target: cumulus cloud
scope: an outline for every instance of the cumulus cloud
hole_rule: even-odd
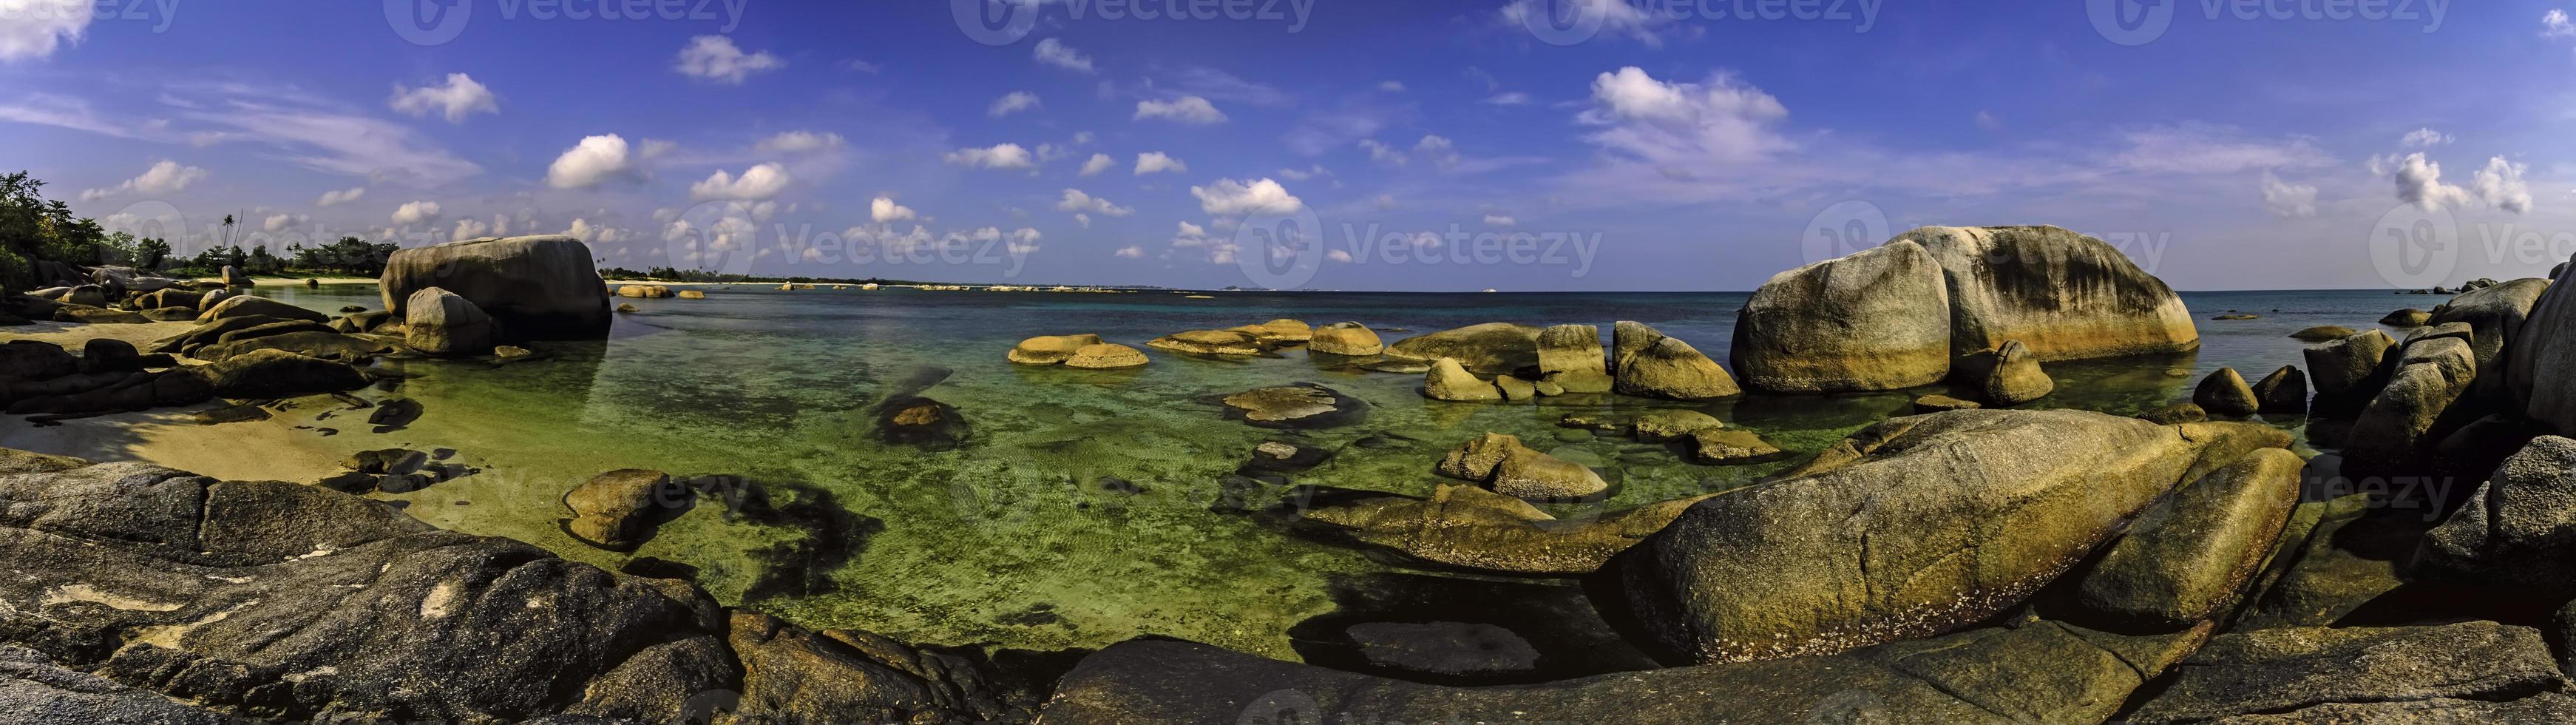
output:
[[[1035,94],[1025,91],[1014,91],[994,101],[988,108],[988,115],[992,117],[1001,117],[1016,112],[1033,109],[1040,106],[1041,101]]]
[[[1107,216],[1120,217],[1133,213],[1131,208],[1117,206],[1104,198],[1093,197],[1078,189],[1067,188],[1063,190],[1061,198],[1055,208],[1060,211],[1083,211],[1096,212]]]
[[[2431,161],[2421,151],[2406,156],[2398,162],[2394,177],[2399,200],[2417,205],[2428,210],[2448,206],[2463,206],[2471,200],[2469,193],[2460,187],[2443,183],[2439,164]]]
[[[1034,168],[1036,161],[1027,149],[1013,143],[1004,143],[986,148],[965,148],[947,153],[944,158],[948,163],[971,168],[1008,169],[1025,169]]]
[[[275,233],[280,232],[292,226],[309,220],[309,218],[290,214],[281,213],[269,216],[264,219],[263,228],[266,232]]]
[[[2486,166],[2473,174],[2471,189],[2480,200],[2500,210],[2518,214],[2529,211],[2533,198],[2522,176],[2528,164],[2515,164],[2501,155],[2490,159]]]
[[[1055,38],[1046,38],[1035,44],[1033,57],[1041,63],[1083,73],[1093,73],[1094,67],[1091,59]]]
[[[583,218],[576,218],[563,234],[589,242],[606,244],[626,240],[633,235],[625,229],[594,224]]]
[[[763,139],[755,144],[755,150],[766,154],[789,154],[836,150],[846,146],[846,140],[838,133],[795,130],[780,133]],[[653,142],[647,141],[648,150]]]
[[[1278,214],[1292,214],[1303,208],[1303,202],[1274,180],[1264,178],[1247,183],[1229,179],[1220,179],[1208,185],[1191,187],[1191,194],[1198,199],[1204,212],[1213,215]]]
[[[1414,153],[1417,157],[1424,158],[1437,167],[1444,169],[1454,169],[1461,161],[1461,155],[1455,150],[1452,142],[1447,138],[1435,135],[1426,135],[1415,146]]]
[[[403,204],[396,209],[391,216],[392,224],[407,226],[431,221],[441,215],[441,206],[435,201],[416,201]]]
[[[880,223],[899,220],[914,220],[917,214],[911,208],[899,205],[888,196],[880,195],[872,199],[870,213],[872,221]]]
[[[81,200],[88,201],[103,198],[126,192],[137,192],[150,195],[178,193],[207,175],[208,171],[199,167],[183,165],[171,160],[160,160],[143,173],[114,187],[84,190],[80,195]]]
[[[473,112],[498,113],[497,100],[494,94],[485,86],[464,73],[450,73],[444,85],[427,85],[413,89],[397,83],[389,105],[395,110],[420,118],[436,111],[449,123],[460,123]]]
[[[1516,225],[1516,221],[1513,217],[1506,215],[1498,215],[1488,214],[1483,217],[1484,224],[1495,227],[1511,227]]]
[[[363,197],[368,189],[364,187],[356,187],[352,189],[327,191],[317,199],[316,206],[325,208],[356,201]]]
[[[1112,255],[1118,258],[1131,259],[1143,258],[1144,254],[1144,249],[1138,245],[1132,245],[1116,250]]]
[[[587,136],[575,146],[559,155],[549,168],[547,176],[548,185],[559,189],[590,188],[614,178],[631,178],[635,172],[634,161],[627,142],[618,134]]]
[[[1212,124],[1227,121],[1228,117],[1216,108],[1205,98],[1193,95],[1185,95],[1169,101],[1144,100],[1138,102],[1133,120],[1160,119],[1190,124]]]
[[[1136,176],[1159,172],[1186,172],[1187,166],[1181,161],[1171,157],[1160,151],[1138,154],[1133,171]]]
[[[466,218],[458,220],[451,235],[451,241],[458,241],[478,238],[491,235],[491,226],[477,219]]]
[[[1789,113],[1776,98],[1725,73],[1714,75],[1702,83],[1667,82],[1655,79],[1639,68],[1632,66],[1597,75],[1592,86],[1594,107],[1578,115],[1578,122],[1602,128],[1589,137],[1590,141],[1650,162],[1686,160],[1736,162],[1755,160],[1795,146],[1773,127]]]
[[[1104,153],[1095,153],[1085,162],[1080,171],[1079,175],[1085,177],[1097,175],[1113,167],[1116,163],[1114,158]]]
[[[82,37],[98,6],[95,0],[0,0],[0,62],[50,56],[64,41],[77,42]]]
[[[728,37],[720,35],[695,36],[679,53],[675,68],[684,75],[720,83],[739,85],[754,73],[772,70],[785,66],[785,61],[767,51],[746,54]]]
[[[2316,199],[2318,190],[2316,186],[2291,184],[2281,180],[2269,169],[2261,174],[2260,187],[2266,209],[2273,214],[2285,218],[2312,217],[2316,215]]]
[[[1283,168],[1277,173],[1281,177],[1290,180],[1305,181],[1316,177],[1332,175],[1329,170],[1317,164],[1303,170],[1291,168]]]
[[[2576,37],[2576,22],[2572,22],[2568,13],[2561,9],[2551,9],[2544,14],[2542,21],[2543,28],[2542,33],[2543,37],[2554,38],[2563,38]]]
[[[2452,136],[2427,127],[2410,132],[2400,139],[2400,149],[2416,149],[2429,148],[2449,143],[2456,139]]]
[[[1519,92],[1505,92],[1488,97],[1480,102],[1491,105],[1501,105],[1510,106],[1527,105],[1531,99],[1527,93]]]
[[[720,169],[705,179],[691,186],[692,199],[707,200],[761,201],[773,197],[788,186],[792,179],[784,167],[776,163],[765,163],[748,168],[738,177]]]

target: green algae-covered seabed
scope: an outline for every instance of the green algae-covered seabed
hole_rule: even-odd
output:
[[[314,465],[361,449],[448,449],[481,472],[393,498],[422,520],[464,532],[520,539],[602,567],[688,571],[716,597],[817,627],[862,628],[917,642],[1058,651],[1159,634],[1301,660],[1299,626],[1373,606],[1407,606],[1426,622],[1443,612],[1527,604],[1453,595],[1499,585],[1581,606],[1575,583],[1553,580],[1500,581],[1429,571],[1297,535],[1262,517],[1210,512],[1219,485],[1263,440],[1282,439],[1339,452],[1329,463],[1292,477],[1297,482],[1426,496],[1439,481],[1428,471],[1445,450],[1484,431],[1516,434],[1540,449],[1599,468],[1621,489],[1606,503],[1550,507],[1559,517],[1745,485],[1788,462],[1730,468],[1688,465],[1670,449],[1557,427],[1564,413],[1693,407],[1806,455],[1869,423],[1907,411],[1916,392],[1830,397],[1755,397],[1698,404],[1578,395],[1519,405],[1442,403],[1419,396],[1420,376],[1321,368],[1299,349],[1251,361],[1195,359],[1152,350],[1148,368],[1110,372],[1014,366],[1002,354],[1026,336],[1091,332],[1138,348],[1157,335],[1286,319],[1365,322],[1389,340],[1485,321],[1600,324],[1637,319],[1723,359],[1740,294],[1464,294],[1216,293],[1208,300],[1161,292],[1110,294],[806,290],[721,286],[703,300],[638,299],[605,343],[538,344],[538,359],[513,363],[403,361],[385,364],[409,379],[361,398],[418,400],[426,412],[409,426],[377,434],[362,411],[311,400],[274,421],[198,427],[170,416],[80,423],[129,426],[135,454],[185,468],[191,456],[244,456],[226,476],[311,480],[329,472]],[[2050,364],[2057,392],[2033,405],[2130,414],[2186,398],[2202,373],[2232,365],[2251,380],[2300,358],[2290,331],[2326,323],[2364,329],[2388,310],[2441,299],[2351,291],[2186,293],[2205,340],[2196,356]],[[557,528],[565,489],[618,467],[735,476],[760,484],[773,503],[746,516],[704,503],[630,555],[579,545]],[[968,445],[941,452],[879,443],[871,435],[871,405],[926,367],[952,371],[922,394],[958,407],[973,427]],[[1368,404],[1367,416],[1340,428],[1265,431],[1225,417],[1215,399],[1225,393],[1299,382],[1320,383]],[[261,291],[317,310],[380,305],[372,284]],[[1453,594],[1393,591],[1424,582],[1457,582]],[[2262,316],[2256,320],[2208,321],[2231,308]],[[1104,476],[1137,484],[1140,494],[1103,488]],[[154,437],[193,438],[195,447],[155,446]],[[2268,421],[2298,433],[2303,419]]]

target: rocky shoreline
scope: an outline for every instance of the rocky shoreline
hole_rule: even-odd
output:
[[[2030,406],[2056,391],[2050,364],[2194,348],[2193,317],[2171,290],[2098,241],[2052,227],[1917,229],[1872,250],[1776,275],[1741,312],[1726,362],[1643,324],[1485,324],[1388,340],[1363,324],[1287,320],[1170,334],[1135,347],[1080,333],[1033,338],[998,356],[1028,369],[1129,376],[1169,355],[1224,360],[1296,349],[1351,374],[1418,376],[1423,406],[1487,406],[1627,398],[1680,401],[1945,388],[1750,486],[1568,515],[1617,491],[1595,462],[1557,457],[1509,434],[1425,442],[1420,475],[1447,480],[1421,498],[1306,474],[1335,453],[1276,440],[1257,448],[1201,515],[1244,515],[1436,573],[1557,584],[1641,661],[1566,681],[1486,677],[1564,654],[1511,631],[1455,622],[1334,634],[1369,642],[1362,662],[1301,664],[1151,636],[1086,653],[915,646],[859,629],[811,631],[758,612],[722,607],[682,571],[598,569],[516,541],[440,530],[364,493],[415,490],[478,472],[430,450],[371,450],[320,482],[228,481],[155,465],[0,451],[0,539],[16,576],[0,578],[0,707],[36,723],[145,722],[1050,722],[2188,722],[2543,721],[2576,719],[2575,634],[2576,446],[2576,402],[2557,371],[2576,344],[2576,296],[2538,278],[2485,284],[2407,320],[2408,334],[2304,329],[2305,355],[2251,383],[2233,368],[2207,375],[2185,402],[2136,417]],[[201,292],[117,269],[0,306],[24,317],[116,325],[193,312],[188,330],[143,347],[101,337],[74,350],[35,340],[0,345],[9,412],[69,417],[221,401],[242,405],[401,384],[366,360],[405,356],[509,362],[516,342],[604,335],[613,297],[662,298],[670,291],[602,284],[577,240],[539,237],[457,243],[398,253],[384,278],[384,311],[322,315],[225,288]],[[603,551],[631,550],[695,505],[757,506],[739,479],[622,468],[562,491],[565,535]],[[1740,422],[1678,408],[1641,415],[1564,415],[1562,429],[1668,447],[1698,466],[1741,466],[1787,455]],[[972,450],[974,413],[925,397],[944,369],[892,385],[867,412],[879,441],[929,451]],[[1286,432],[1364,422],[1370,405],[1318,383],[1282,384],[1206,399],[1240,424]],[[2304,415],[2310,441],[2338,451],[2302,460],[2287,432],[2249,419]],[[352,408],[399,428],[405,411]]]

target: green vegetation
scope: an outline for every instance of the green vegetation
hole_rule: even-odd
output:
[[[75,218],[63,202],[44,199],[41,193],[43,182],[22,171],[0,177],[0,290],[24,290],[38,282],[37,263],[41,261],[93,264],[127,259],[145,246],[130,235],[107,235],[93,219]]]
[[[854,279],[842,278],[761,276],[719,273],[662,266],[643,271],[612,267],[600,268],[603,279],[684,283],[758,283],[915,285],[936,283],[879,278]]]

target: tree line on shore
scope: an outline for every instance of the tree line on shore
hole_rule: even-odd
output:
[[[45,182],[23,171],[0,176],[0,289],[21,290],[39,285],[37,262],[54,262],[85,266],[123,266],[175,274],[211,275],[230,265],[251,274],[324,273],[376,276],[382,273],[387,259],[400,245],[347,237],[319,246],[289,245],[282,256],[263,245],[242,245],[233,237],[239,225],[233,215],[225,215],[215,240],[192,256],[178,256],[169,240],[104,229],[96,219],[75,216],[63,201],[46,199],[41,192]]]

